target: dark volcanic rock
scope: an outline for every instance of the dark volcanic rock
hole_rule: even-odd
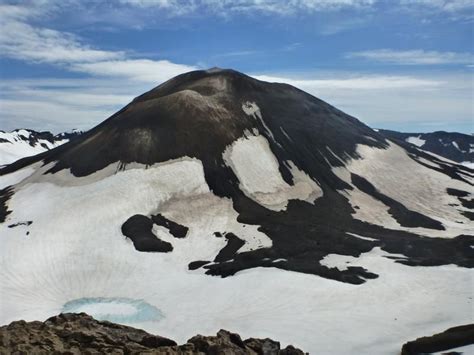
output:
[[[169,252],[173,250],[172,244],[161,240],[156,236],[152,232],[153,223],[151,219],[142,215],[134,215],[127,220],[122,226],[122,233],[127,237],[131,239],[137,251],[156,252]]]
[[[465,325],[451,328],[441,333],[430,336],[419,338],[413,341],[408,342],[403,345],[401,355],[413,355],[426,354],[444,351],[472,344],[474,344],[474,324]]]
[[[235,234],[231,233],[227,233],[226,232],[225,237],[227,241],[227,245],[222,249],[220,251],[217,256],[216,256],[214,261],[217,262],[221,262],[229,260],[233,258],[233,257],[240,248],[245,244],[243,240],[237,237]]]
[[[248,339],[243,341],[239,335],[223,330],[219,331],[216,336],[206,336],[198,335],[188,340],[186,344],[178,346],[173,340],[150,334],[142,330],[105,321],[98,321],[84,313],[77,314],[67,313],[50,318],[44,322],[35,321],[31,322],[17,321],[6,326],[0,327],[0,354],[26,354],[30,355],[43,354],[165,354],[173,355],[177,354],[202,355],[206,354],[219,355],[235,354],[264,355],[303,355],[302,351],[291,346],[280,350],[280,343],[269,339]]]
[[[7,202],[13,194],[13,191],[11,187],[8,187],[1,190],[0,191],[0,223],[3,223],[6,219],[7,215],[12,211],[9,211],[7,206]]]
[[[168,219],[162,215],[158,214],[151,217],[152,221],[156,224],[164,227],[168,229],[170,233],[171,234],[176,238],[185,238],[189,229],[188,228]]]

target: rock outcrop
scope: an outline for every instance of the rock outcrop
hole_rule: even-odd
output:
[[[50,318],[44,322],[37,321],[27,322],[22,320],[13,322],[0,328],[0,354],[26,354],[30,355],[49,354],[154,354],[201,354],[225,355],[230,354],[252,354],[271,355],[275,354],[290,355],[303,355],[302,351],[291,346],[281,349],[280,343],[269,339],[256,339],[252,338],[244,340],[237,334],[221,329],[216,336],[205,336],[199,335],[192,337],[185,345],[178,345],[175,341],[159,336],[150,334],[142,330],[105,321],[98,321],[84,313],[75,314],[71,313],[64,313]]]
[[[444,332],[429,336],[419,338],[413,341],[408,342],[403,345],[401,355],[413,355],[443,352],[469,345],[474,344],[474,324],[466,325],[450,328]],[[448,354],[458,354],[460,353],[452,351]]]

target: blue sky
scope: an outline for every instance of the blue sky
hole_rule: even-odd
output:
[[[264,80],[290,83],[334,105],[371,126],[406,131],[424,131],[444,130],[470,133],[474,132],[474,2],[470,0],[229,0],[54,0],[16,1],[0,0],[0,129],[7,130],[23,127],[57,132],[74,128],[89,129],[109,116],[139,94],[182,72],[216,66],[235,69]]]

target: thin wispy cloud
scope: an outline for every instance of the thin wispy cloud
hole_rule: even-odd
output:
[[[376,75],[355,76],[349,73],[342,78],[305,79],[294,79],[286,77],[271,76],[265,75],[259,75],[255,76],[257,79],[272,82],[276,82],[287,83],[291,85],[305,89],[311,89],[313,92],[317,90],[320,91],[329,89],[360,90],[376,90],[417,88],[415,89],[430,88],[434,88],[442,85],[442,81],[424,79],[411,76],[398,76]]]
[[[406,6],[422,6],[443,11],[451,12],[468,10],[470,9],[474,9],[474,2],[471,0],[401,0],[400,3]]]
[[[195,66],[176,64],[166,60],[155,60],[135,58],[130,58],[125,51],[115,51],[93,48],[72,33],[64,32],[32,25],[27,21],[38,16],[42,13],[17,6],[1,5],[0,10],[0,56],[11,58],[34,63],[46,63],[59,66],[64,69],[73,72],[80,72],[100,76],[111,76],[140,81],[157,82],[163,81],[183,72],[193,70]]]
[[[334,105],[338,108],[360,119],[373,127],[408,127],[416,122],[416,127],[426,127],[423,129],[439,129],[439,125],[472,127],[473,108],[472,101],[472,85],[473,75],[447,74],[432,74],[423,76],[409,75],[402,76],[366,75],[345,72],[341,73],[333,72],[329,74],[321,74],[317,77],[317,73],[308,73],[302,77],[293,77],[289,75],[254,75],[259,79],[274,82],[283,82],[297,87]]]
[[[173,63],[167,60],[130,59],[122,59],[124,60],[106,61],[102,61],[91,63],[85,63],[75,64],[70,67],[71,70],[89,74],[93,76],[120,78],[124,80],[133,80],[142,82],[159,83],[171,78],[179,74],[196,69],[195,66],[179,64]]]
[[[374,50],[371,50],[347,53],[345,57],[350,59],[359,58],[385,63],[403,65],[430,65],[453,64],[463,64],[470,65],[474,63],[474,55],[471,53],[445,52],[433,51],[427,51],[419,49],[413,50],[400,51],[389,49],[378,49]]]
[[[119,0],[122,5],[151,9],[155,9],[166,10],[169,14],[177,16],[205,12],[223,16],[246,13],[250,14],[255,13],[265,13],[283,15],[293,15],[303,13],[312,13],[319,12],[336,11],[348,9],[360,9],[358,10],[370,9],[388,3],[381,0],[277,0],[235,0],[231,1],[227,0]],[[429,10],[453,13],[473,9],[474,5],[471,0],[395,0],[387,4],[392,8],[402,7],[406,9],[421,10]]]
[[[89,129],[106,118],[133,99],[136,95],[133,91],[144,91],[150,88],[146,85],[119,85],[120,82],[101,79],[67,79],[44,78],[40,79],[9,79],[0,81],[0,110],[2,125],[1,130],[11,130],[17,128],[28,128],[40,130],[49,130],[58,132],[77,128],[83,130]]]
[[[343,21],[332,22],[324,25],[320,32],[323,35],[333,35],[353,29],[362,27],[368,23],[369,19],[364,17],[360,17],[358,18],[350,19]]]
[[[262,0],[235,0],[231,1],[225,0],[120,0],[121,3],[131,6],[136,6],[144,8],[157,8],[167,10],[177,15],[181,15],[192,12],[199,11],[203,11],[212,12],[216,14],[227,15],[233,13],[260,12],[260,13],[291,14],[302,11],[311,11],[311,12],[339,10],[345,8],[360,8],[370,6],[377,2],[376,0],[292,0],[288,1]]]
[[[213,57],[216,58],[235,57],[252,56],[250,55],[260,54],[261,52],[262,51],[252,50],[243,50],[241,51],[233,51],[225,53],[218,54]]]

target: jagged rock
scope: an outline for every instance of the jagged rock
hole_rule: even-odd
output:
[[[303,355],[302,351],[291,346],[280,350],[280,343],[269,339],[257,339],[251,338],[243,341],[239,335],[225,330],[220,330],[216,336],[206,336],[198,335],[193,337],[185,344],[179,346],[172,340],[159,336],[150,334],[142,330],[105,321],[98,321],[84,313],[75,314],[71,313],[64,313],[50,318],[44,322],[37,321],[27,322],[22,320],[13,322],[0,328],[0,354],[26,354],[30,355],[51,354],[68,354],[72,355],[81,354],[172,354],[188,355],[198,354],[223,355],[237,354],[262,355]]]

